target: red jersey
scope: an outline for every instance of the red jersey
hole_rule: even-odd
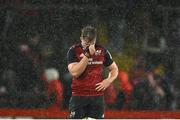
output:
[[[132,93],[133,87],[130,82],[129,80],[128,73],[122,70],[119,70],[119,72],[118,77],[120,81],[120,85],[123,91],[126,95],[130,95]]]
[[[59,81],[61,80],[52,80],[52,82],[51,80],[49,84],[48,82],[47,90],[47,94],[49,98],[54,91],[56,94],[56,99],[54,103],[49,106],[49,108],[54,109],[52,108],[57,109],[55,108],[60,109],[62,108],[63,94],[63,87],[61,82]]]
[[[104,66],[108,66],[112,64],[113,63],[112,58],[109,52],[103,47],[99,45],[95,45],[95,47],[96,51],[94,55],[89,58],[89,61],[87,66],[84,72],[77,78],[73,77],[72,84],[72,96],[97,96],[105,94],[102,92],[104,91],[97,91],[95,90],[96,86],[96,84],[102,81],[103,79],[103,74],[102,76],[103,68]],[[68,64],[75,62],[81,62],[79,61],[83,58],[84,54],[83,55],[84,51],[83,48],[81,44],[77,44],[77,45],[72,46],[69,50],[67,54]]]

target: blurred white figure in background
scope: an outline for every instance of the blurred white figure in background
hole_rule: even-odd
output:
[[[59,78],[59,73],[57,69],[54,68],[50,68],[45,70],[45,75],[48,82],[49,82],[53,80],[58,80]]]
[[[49,109],[62,109],[63,93],[63,87],[61,81],[59,79],[59,73],[57,69],[53,68],[47,68],[49,69],[45,69],[44,76],[44,78],[42,78],[46,81],[47,91],[47,95],[49,99],[50,103]]]

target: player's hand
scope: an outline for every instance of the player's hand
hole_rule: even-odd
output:
[[[90,55],[94,55],[95,51],[96,51],[95,48],[95,44],[93,44],[89,46],[89,51]]]
[[[96,84],[96,91],[103,91],[108,87],[110,87],[108,86],[112,83],[107,79],[106,79],[101,82]]]

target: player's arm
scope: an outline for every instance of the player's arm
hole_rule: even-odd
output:
[[[96,90],[98,91],[105,90],[116,78],[118,74],[118,68],[115,62],[111,60],[113,59],[112,58],[109,52],[107,51],[106,50],[105,57],[106,61],[105,61],[104,65],[105,63],[105,67],[106,65],[109,71],[109,74],[107,78],[101,82],[96,84]]]
[[[109,71],[109,74],[107,80],[111,83],[115,80],[118,74],[118,68],[115,62],[114,62],[109,66],[107,67]]]
[[[78,62],[71,63],[68,65],[68,69],[72,76],[77,77],[79,77],[84,71],[85,70],[88,63],[88,59],[85,55],[81,60],[82,61]]]
[[[77,77],[78,77],[84,72],[86,68],[88,63],[88,57],[89,59],[90,55],[93,55],[95,51],[95,49],[94,45],[90,45],[88,48],[90,52],[91,53],[84,53],[84,55],[82,59],[80,60],[82,61],[77,62],[76,59],[77,59],[74,51],[71,49],[68,51],[68,59],[69,63],[68,65],[68,69],[72,76]]]

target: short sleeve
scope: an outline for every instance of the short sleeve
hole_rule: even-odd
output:
[[[105,49],[104,54],[105,59],[103,64],[105,65],[103,66],[107,66],[106,67],[111,65],[113,62],[112,57],[108,50]]]
[[[70,48],[67,53],[67,58],[68,64],[75,62],[78,62],[75,51],[73,48]]]

